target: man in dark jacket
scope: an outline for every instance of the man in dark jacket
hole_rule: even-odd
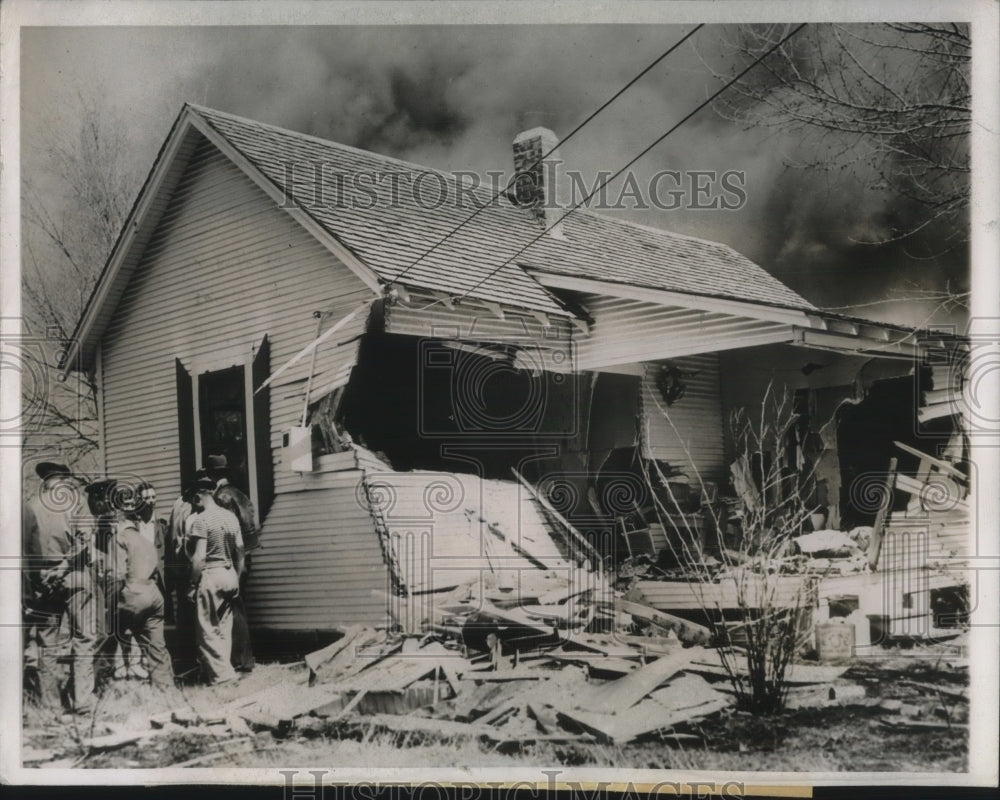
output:
[[[88,515],[83,515],[81,482],[64,464],[43,461],[36,466],[36,474],[42,479],[38,494],[25,505],[22,517],[22,552],[25,560],[26,592],[25,601],[34,624],[28,629],[37,646],[38,657],[37,664],[41,705],[55,709],[60,708],[61,690],[58,672],[58,658],[69,649],[72,676],[67,691],[76,713],[87,713],[94,709],[94,654],[97,636],[92,577],[90,573],[92,532]],[[69,624],[69,639],[63,639],[59,633],[64,616]]]

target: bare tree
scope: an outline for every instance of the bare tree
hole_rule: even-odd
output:
[[[78,463],[99,446],[95,376],[76,372],[64,381],[58,380],[58,362],[122,226],[138,181],[135,171],[127,157],[126,127],[109,110],[101,108],[97,99],[78,92],[70,102],[63,103],[55,117],[65,123],[51,128],[43,140],[24,143],[26,148],[36,148],[35,157],[24,162],[40,166],[25,176],[22,187],[22,288],[25,340],[32,345],[24,350],[36,374],[21,382],[25,451],[58,452],[70,463]]]
[[[656,514],[667,535],[667,545],[673,560],[685,570],[691,591],[704,614],[713,621],[721,664],[727,673],[740,708],[762,715],[782,709],[788,690],[787,671],[796,653],[803,649],[809,633],[802,621],[815,596],[815,576],[782,575],[782,564],[817,507],[811,501],[814,467],[802,471],[788,461],[788,435],[798,419],[790,394],[768,385],[755,418],[744,408],[735,409],[730,420],[736,459],[732,468],[734,485],[742,501],[737,518],[741,534],[731,550],[720,541],[717,547],[706,548],[704,523],[690,518],[672,488],[671,479],[656,461],[649,459],[647,474]],[[727,523],[710,504],[706,508],[710,529],[722,533]],[[707,486],[688,451],[689,465],[696,490],[707,495]],[[669,424],[674,427],[669,410],[652,397]],[[724,591],[736,606],[725,608],[719,594]]]
[[[855,165],[867,166],[867,188],[891,191],[923,210],[919,220],[892,223],[892,240],[908,236],[935,222],[943,223],[956,241],[968,238],[965,217],[970,195],[971,41],[967,24],[838,24],[808,25],[717,100],[716,111],[749,127],[761,125],[796,131],[809,153],[801,165],[832,171]],[[723,65],[711,65],[719,79],[728,79],[750,60],[772,47],[787,33],[785,25],[738,25],[722,43]]]

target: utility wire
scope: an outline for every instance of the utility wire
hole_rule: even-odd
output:
[[[652,62],[579,124],[565,137],[525,169],[529,172],[543,162],[559,147],[567,142],[597,116],[663,60],[672,53],[705,25],[701,22]],[[510,189],[518,176],[514,174],[503,189],[502,187],[486,204],[481,206],[446,234],[389,281],[390,285],[397,282],[434,251]]]
[[[510,263],[588,201],[608,183],[623,174],[627,169],[742,78],[746,74],[805,27],[805,23],[799,25],[745,68],[733,78],[640,152],[616,172],[598,184],[584,197],[557,220],[546,228],[469,289],[457,297],[453,298],[453,302],[461,301],[495,275],[505,266]]]

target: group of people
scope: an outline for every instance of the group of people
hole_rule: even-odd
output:
[[[24,507],[22,536],[25,649],[25,686],[29,699],[50,709],[66,707],[77,714],[91,712],[103,687],[116,678],[140,676],[162,691],[175,686],[175,675],[193,672],[197,662],[207,683],[230,682],[254,666],[243,594],[250,565],[250,552],[260,544],[254,507],[245,493],[228,481],[225,456],[211,456],[173,505],[169,520],[156,516],[156,488],[144,481],[137,484],[116,480],[87,481],[63,464],[42,461],[34,469],[40,480],[38,492]],[[168,651],[164,627],[168,621],[175,624],[176,637]],[[69,661],[68,681],[61,680],[60,661]]]

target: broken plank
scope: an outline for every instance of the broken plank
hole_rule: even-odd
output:
[[[660,636],[645,636],[621,634],[616,634],[615,639],[633,649],[635,655],[666,655],[680,650],[682,646],[679,640],[672,637],[668,638]]]
[[[21,756],[22,763],[29,763],[46,762],[54,760],[59,755],[57,751],[50,749],[37,749],[27,746],[22,749]]]
[[[308,687],[301,687],[294,693],[274,696],[269,701],[252,705],[252,710],[262,714],[272,716],[282,720],[292,720],[330,703],[340,697],[342,693],[332,687],[324,686]],[[243,711],[236,711],[235,716],[241,716]]]
[[[551,659],[558,662],[584,665],[591,676],[608,676],[619,677],[629,673],[640,667],[639,659],[630,660],[611,656],[581,652],[563,652],[553,651],[547,655]]]
[[[678,724],[707,716],[729,706],[730,701],[720,698],[688,708],[670,712],[654,700],[646,700],[634,707],[627,715],[592,712],[588,710],[555,708],[559,717],[597,736],[600,741],[612,744],[624,744],[642,736],[669,729]]]
[[[934,692],[949,697],[960,699],[969,702],[969,697],[967,691],[960,689],[952,689],[931,684],[922,683],[903,678],[900,682],[928,692]]]
[[[319,650],[307,654],[304,658],[304,662],[311,672],[315,673],[320,666],[328,662],[352,644],[366,629],[358,624],[347,628],[342,637],[335,642]]]
[[[436,734],[444,738],[460,737],[465,738],[486,738],[496,732],[485,725],[448,720],[401,715],[378,714],[363,718],[366,724],[399,732],[415,732]]]
[[[594,712],[615,713],[629,713],[629,709],[676,674],[688,667],[692,660],[704,658],[704,650],[698,646],[669,655],[664,656],[614,681],[598,686],[592,686],[580,693],[575,707]]]
[[[218,730],[212,730],[202,727],[181,728],[175,725],[167,724],[158,729],[132,730],[120,731],[101,736],[84,739],[82,744],[89,752],[100,752],[117,749],[126,745],[143,742],[147,740],[174,733],[182,732],[186,735],[194,734],[212,736],[218,736]]]
[[[623,639],[616,636],[597,636],[589,634],[572,635],[563,642],[561,651],[568,654],[578,648],[605,656],[614,657],[640,659],[641,653],[634,649]],[[681,649],[679,644],[672,649],[675,651]]]
[[[539,703],[527,703],[525,707],[529,716],[534,719],[543,733],[552,733],[558,729],[558,720],[555,712],[550,706]]]
[[[712,638],[712,632],[706,627],[641,603],[616,598],[615,603],[616,611],[627,613],[633,617],[643,621],[652,623],[666,629],[674,631],[680,641],[688,644],[705,645],[709,644]]]

